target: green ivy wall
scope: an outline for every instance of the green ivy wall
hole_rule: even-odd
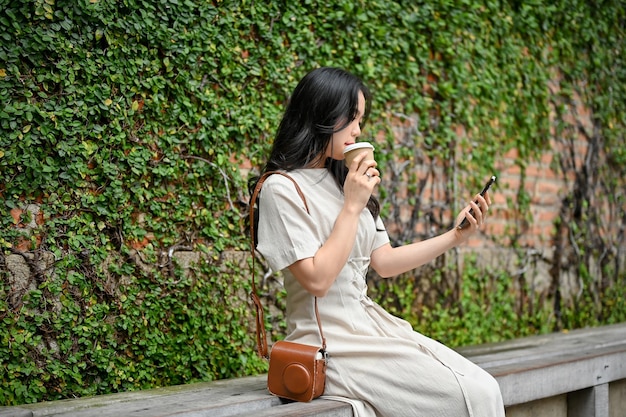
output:
[[[588,293],[542,326],[545,311],[517,312],[503,306],[524,303],[533,295],[497,282],[504,271],[484,271],[472,263],[461,273],[463,286],[443,287],[428,308],[414,310],[415,280],[406,276],[375,286],[379,299],[420,327],[447,337],[450,344],[479,343],[502,326],[502,338],[554,328],[582,326],[626,319],[619,292],[626,286],[619,261],[623,244],[626,155],[623,147],[626,118],[625,12],[622,2],[550,1],[353,1],[53,0],[0,0],[0,278],[0,404],[8,405],[240,376],[263,371],[266,364],[257,358],[249,331],[247,260],[227,255],[249,249],[245,231],[247,168],[257,169],[264,161],[286,99],[298,80],[309,70],[321,65],[342,66],[361,76],[375,93],[369,136],[378,143],[381,168],[390,171],[401,160],[418,166],[417,148],[449,187],[442,199],[446,209],[456,209],[458,195],[475,189],[496,169],[503,154],[514,152],[522,184],[506,203],[518,215],[506,231],[506,243],[513,251],[521,249],[520,238],[533,219],[524,213],[530,201],[523,185],[526,167],[557,141],[570,151],[555,161],[555,172],[576,184],[563,199],[552,235],[560,256],[553,276],[558,280],[561,258],[578,264],[577,276],[590,282]],[[409,170],[389,179],[380,196],[386,213],[393,214],[395,193],[413,194],[420,184],[416,171]],[[581,135],[591,153],[581,169],[567,164]],[[397,124],[415,121],[407,146],[398,146]],[[485,302],[502,306],[487,323],[481,322],[480,306]],[[180,251],[198,254],[185,274],[175,255]],[[442,264],[429,273],[436,285],[453,266]],[[443,230],[451,226],[445,216],[426,230]],[[580,109],[591,115],[582,128],[575,117]],[[393,237],[397,242],[425,237],[417,233]],[[461,325],[478,326],[480,331],[468,338]],[[601,276],[589,275],[589,264],[600,264]],[[602,230],[606,218],[612,214],[612,230]]]

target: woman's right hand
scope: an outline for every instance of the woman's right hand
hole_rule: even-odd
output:
[[[364,152],[356,156],[349,167],[349,171],[344,184],[344,195],[345,201],[343,205],[359,214],[365,208],[375,188],[380,182],[380,173],[376,168],[377,164],[375,160],[366,160],[368,152]]]

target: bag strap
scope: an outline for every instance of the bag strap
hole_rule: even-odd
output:
[[[251,283],[252,288],[251,297],[255,305],[256,315],[256,330],[257,350],[259,355],[268,359],[268,348],[265,327],[263,305],[257,293],[255,273],[256,272],[255,261],[255,244],[254,221],[254,213],[255,207],[262,185],[269,176],[273,174],[279,174],[291,180],[295,186],[298,194],[304,203],[307,213],[309,213],[308,205],[305,197],[296,181],[292,177],[285,173],[280,171],[270,171],[263,174],[259,179],[252,194],[250,202],[250,212],[249,216],[251,243],[252,265],[252,276]],[[326,349],[326,341],[323,334],[321,322],[318,309],[318,300],[315,296],[315,313],[322,343],[322,348],[325,353]]]

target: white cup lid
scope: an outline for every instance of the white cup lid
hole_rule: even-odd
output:
[[[367,142],[359,142],[347,146],[344,150],[343,152],[344,154],[353,150],[358,149],[363,149],[367,148],[374,149],[374,147],[371,143]]]

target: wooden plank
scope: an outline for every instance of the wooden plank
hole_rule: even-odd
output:
[[[576,362],[569,362],[547,366],[543,366],[532,369],[526,369],[522,371],[498,375],[496,377],[500,385],[505,406],[525,403],[553,396],[567,393],[626,378],[626,353],[603,356]]]
[[[258,412],[239,414],[235,417],[326,417],[353,417],[352,407],[348,404],[343,402],[323,399],[317,399],[307,403],[289,403],[263,410]]]
[[[269,408],[280,403],[279,399],[270,395],[265,388],[266,375],[248,377],[177,386],[157,389],[89,397],[77,399],[38,403],[20,406],[33,411],[33,417],[60,416],[88,417],[92,416],[107,417],[131,416],[140,417],[148,416],[153,417],[206,415],[213,417],[220,417],[248,411]]]
[[[543,359],[546,364],[566,357],[570,360],[576,360],[595,355],[599,352],[622,351],[626,350],[626,323],[618,324],[594,328],[580,329],[568,332],[554,333],[511,340],[503,342],[464,347],[457,349],[461,354],[488,370],[498,370],[502,372],[508,369],[518,369],[523,368],[525,362],[535,367]]]
[[[0,417],[31,417],[33,416],[32,411],[19,407],[0,407]]]

